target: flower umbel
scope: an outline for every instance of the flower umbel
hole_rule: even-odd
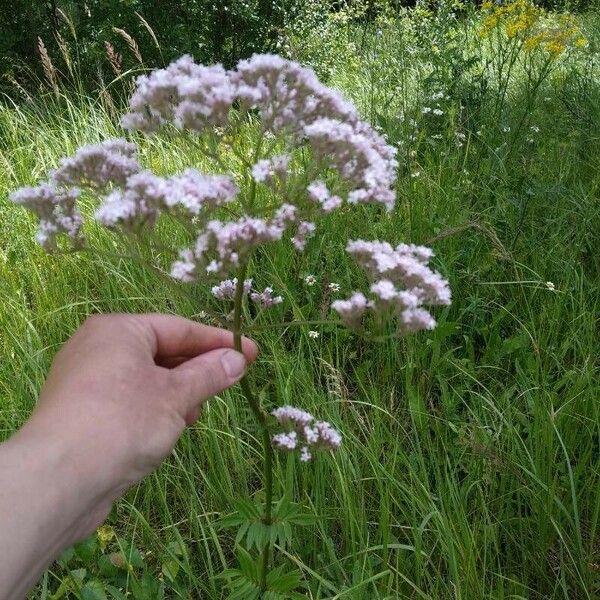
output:
[[[342,438],[338,431],[333,428],[330,423],[323,421],[316,421],[313,415],[301,409],[288,405],[276,409],[271,412],[280,425],[290,430],[289,431],[273,435],[272,443],[275,448],[288,451],[294,451],[300,447],[300,461],[305,462],[312,460],[314,450],[336,450],[341,446]]]

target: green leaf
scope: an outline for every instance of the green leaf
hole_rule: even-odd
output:
[[[73,559],[75,555],[75,551],[73,547],[70,547],[63,551],[57,559],[57,561],[62,567],[66,567],[68,563]]]
[[[99,546],[97,536],[94,534],[81,542],[74,546],[74,553],[86,564],[94,564],[97,553],[99,553]]]
[[[175,560],[167,560],[162,565],[162,572],[167,579],[173,582],[176,578],[179,571],[180,567],[179,563]]]
[[[249,552],[240,547],[236,553],[240,566],[241,573],[248,577],[250,579],[258,583],[258,565]]]
[[[267,576],[267,589],[280,593],[285,593],[293,590],[300,586],[302,575],[300,571],[296,570],[285,573],[283,566],[270,571]]]
[[[106,596],[103,584],[97,580],[93,580],[86,583],[81,589],[81,600],[108,600],[107,596]]]
[[[127,600],[126,596],[119,590],[113,586],[111,585],[106,585],[106,590],[114,600]]]

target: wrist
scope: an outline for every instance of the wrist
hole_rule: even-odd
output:
[[[0,461],[3,466],[0,475],[3,481],[0,485],[11,490],[12,498],[21,499],[11,507],[9,514],[27,528],[29,542],[36,544],[38,554],[43,554],[49,562],[61,551],[85,537],[94,529],[99,507],[105,504],[107,513],[111,502],[105,502],[88,487],[88,479],[81,473],[83,466],[78,460],[77,451],[62,432],[39,431],[27,424],[0,448]]]

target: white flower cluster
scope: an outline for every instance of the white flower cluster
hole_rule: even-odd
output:
[[[282,450],[293,451],[300,447],[300,459],[304,462],[311,460],[315,450],[336,450],[341,446],[342,440],[341,434],[325,421],[316,421],[312,414],[295,407],[287,405],[276,409],[271,413],[277,420],[280,425],[292,430],[273,435],[272,441],[273,446]]]
[[[354,293],[349,299],[333,301],[332,307],[349,327],[356,329],[360,327],[363,315],[369,309],[379,313],[391,313],[399,317],[399,335],[426,329],[433,329],[437,323],[423,305],[449,305],[451,301],[451,292],[447,281],[438,273],[432,270],[427,264],[433,256],[433,250],[423,246],[400,244],[394,248],[386,242],[356,240],[348,243],[347,250],[366,271],[374,282],[370,289],[374,299],[369,300],[360,292]]]

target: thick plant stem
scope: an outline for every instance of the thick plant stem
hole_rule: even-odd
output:
[[[253,391],[247,374],[240,382],[242,391],[252,410],[261,430],[262,437],[264,462],[263,467],[263,482],[265,490],[265,502],[263,520],[264,525],[270,525],[272,521],[273,475],[273,452],[267,419],[267,415],[261,406]],[[240,266],[237,275],[237,283],[235,292],[233,322],[234,348],[241,353],[242,346],[241,339],[242,311],[244,291],[244,284],[247,268],[247,261]],[[259,566],[259,583],[262,591],[266,591],[266,580],[270,556],[270,543],[267,542],[261,554]]]

